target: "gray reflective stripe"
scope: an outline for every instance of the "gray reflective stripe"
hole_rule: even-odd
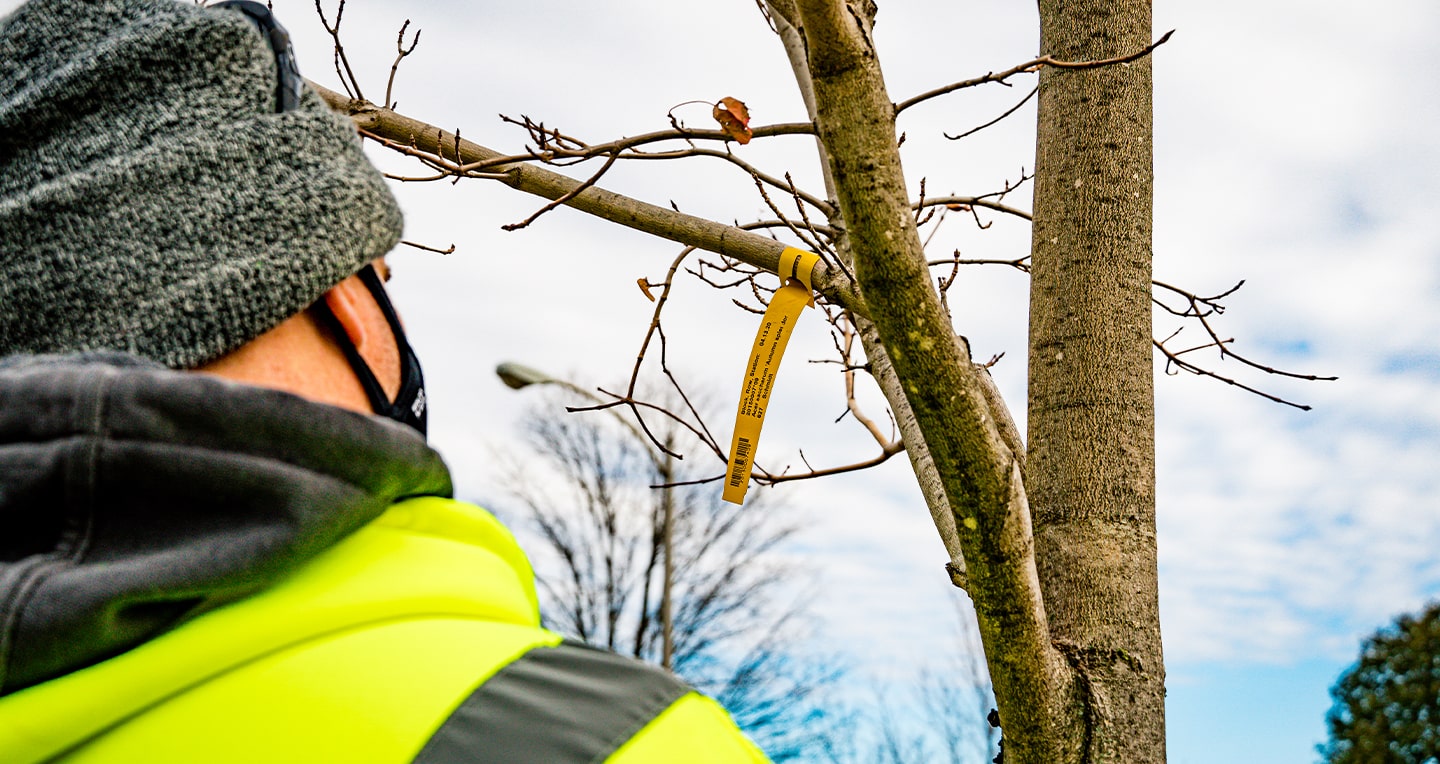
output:
[[[602,762],[660,713],[692,689],[660,668],[577,643],[565,642],[555,647],[537,647],[496,673],[460,704],[413,761],[417,764],[475,764],[486,762],[510,764],[576,764]]]

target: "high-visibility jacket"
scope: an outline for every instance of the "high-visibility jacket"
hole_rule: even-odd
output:
[[[764,755],[740,733],[724,710],[664,670],[564,640],[541,627],[530,563],[501,523],[483,510],[439,495],[401,500],[255,592],[187,616],[178,624],[110,657],[0,696],[0,760],[3,764],[120,762],[149,764],[329,762],[447,764],[453,762],[617,762],[764,762]],[[371,427],[372,422],[275,394],[158,370],[123,375],[83,368],[78,375],[33,375],[20,388],[43,389],[41,411],[68,413],[55,399],[103,400],[107,410],[142,411],[144,416],[88,424],[105,448],[95,448],[68,418],[53,425],[65,438],[36,437],[51,425],[16,412],[12,381],[0,373],[0,475],[5,482],[29,461],[5,461],[31,445],[71,453],[119,453],[135,464],[132,444],[106,440],[117,430],[150,448],[143,426],[170,437],[193,402],[227,399],[214,432],[228,434],[278,406],[283,420],[302,410],[332,436],[347,426]],[[103,529],[95,532],[95,549],[140,566],[155,558],[136,540],[108,548]],[[189,458],[183,449],[154,452],[205,475],[217,444],[205,441],[204,452]],[[101,455],[90,468],[96,481],[125,480]],[[9,604],[4,612],[42,620],[49,616]],[[14,561],[0,561],[0,583],[13,579]],[[282,448],[280,469],[290,469],[300,457]],[[0,588],[4,605],[24,599]],[[71,478],[81,468],[60,458]],[[10,436],[21,429],[30,440],[18,443]],[[31,556],[45,564],[64,555]],[[120,578],[128,571],[112,567],[107,575]],[[382,428],[385,439],[404,428]],[[216,464],[235,465],[232,453]],[[5,633],[26,635],[4,623]]]
[[[400,503],[269,591],[211,612],[114,659],[0,699],[0,760],[7,764],[129,762],[158,764],[208,762],[551,762],[744,762],[765,760],[718,706],[661,670],[568,642],[540,627],[530,567],[508,532],[488,513],[448,499],[420,498]]]

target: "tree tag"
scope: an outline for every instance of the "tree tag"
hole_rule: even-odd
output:
[[[788,246],[781,254],[777,270],[783,284],[773,295],[761,321],[746,367],[741,389],[728,465],[728,472],[722,498],[730,503],[743,504],[754,462],[754,456],[775,378],[791,334],[802,309],[807,305],[813,305],[812,271],[819,259],[818,255]]]

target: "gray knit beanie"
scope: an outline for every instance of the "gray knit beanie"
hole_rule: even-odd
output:
[[[401,214],[382,177],[364,157],[353,127],[306,88],[296,109],[277,112],[277,56],[256,25],[235,9],[206,9],[179,0],[34,0],[0,21],[0,354],[123,350],[177,368],[192,368],[231,351],[308,306],[329,288],[393,247],[399,237]]]

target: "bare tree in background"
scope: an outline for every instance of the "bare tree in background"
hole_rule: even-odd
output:
[[[953,593],[945,598],[954,606],[949,647],[921,670],[870,676],[868,692],[852,704],[848,715],[850,735],[826,750],[826,758],[835,764],[914,764],[981,764],[999,760],[1000,744],[998,718],[973,613],[960,595]]]
[[[785,506],[763,490],[744,508],[723,502],[705,485],[665,485],[667,465],[644,437],[612,416],[577,416],[563,410],[565,393],[552,389],[539,393],[521,423],[525,457],[507,453],[497,473],[506,496],[488,501],[522,533],[533,532],[535,543],[525,544],[535,564],[545,625],[563,634],[656,664],[663,662],[662,595],[664,584],[664,506],[668,491],[673,515],[673,670],[729,709],[737,722],[778,762],[816,750],[832,729],[824,697],[840,674],[838,667],[805,651],[804,575],[787,560],[781,548],[797,529]],[[681,448],[687,433],[673,427],[655,434],[674,448]],[[678,462],[669,480],[682,483],[688,474]]]

